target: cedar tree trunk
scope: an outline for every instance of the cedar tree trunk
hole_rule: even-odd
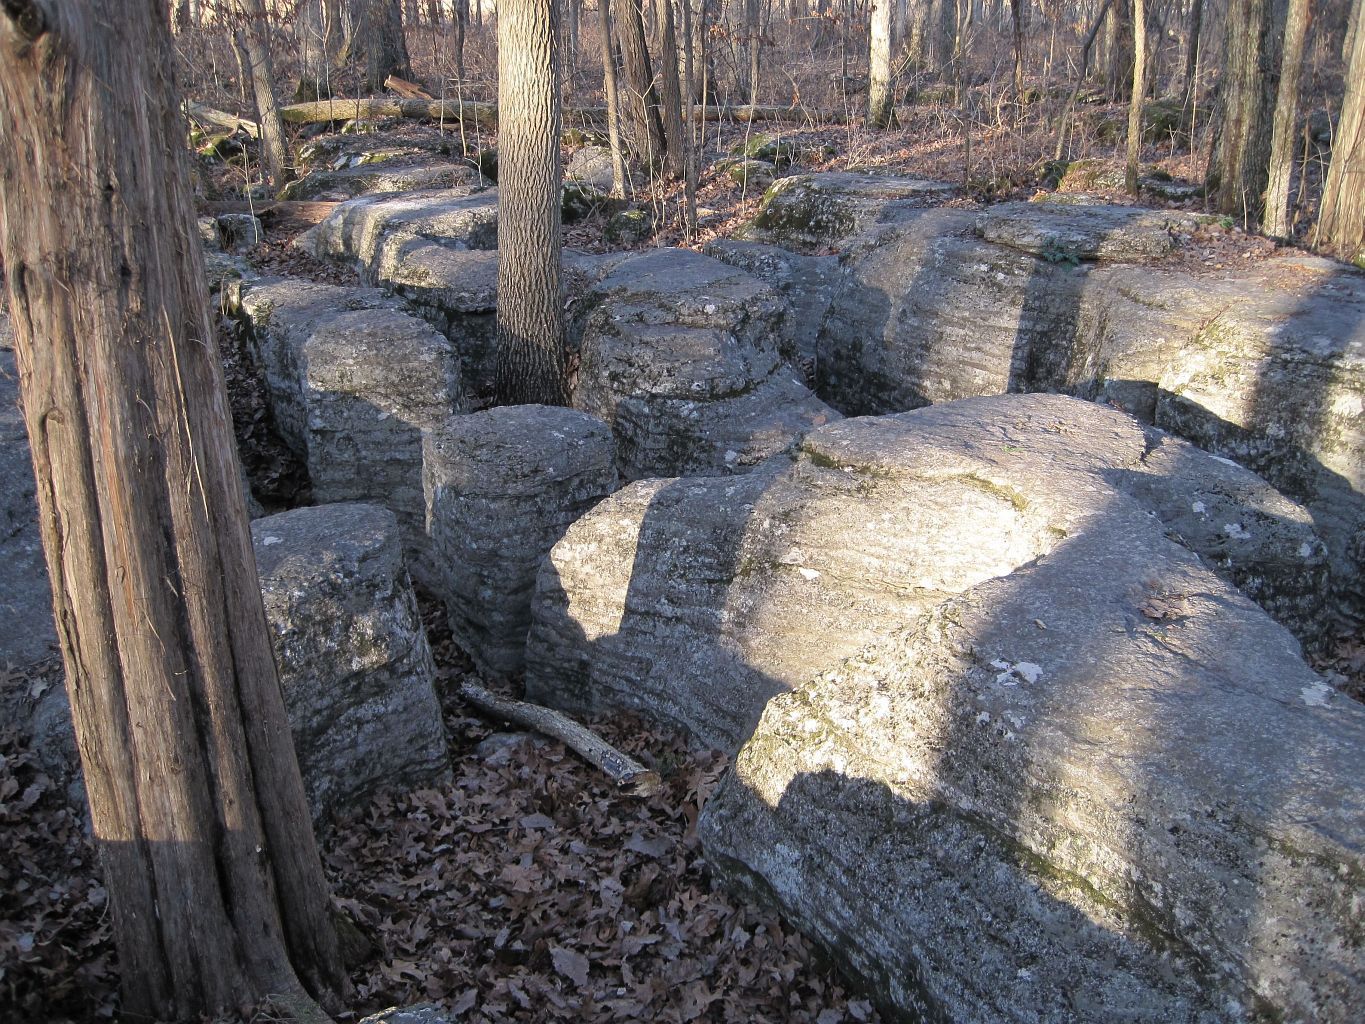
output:
[[[1353,18],[1357,26],[1352,42],[1352,51],[1346,79],[1347,89],[1337,131],[1333,143],[1333,152],[1322,202],[1318,228],[1320,244],[1365,269],[1365,0],[1355,0]]]
[[[23,405],[34,461],[41,526],[77,739],[112,913],[127,1015],[178,1018],[242,1007],[274,992],[306,1002],[299,981],[326,1003],[345,988],[323,880],[263,613],[219,358],[208,315],[164,0],[6,0],[0,7],[0,247],[7,270]]]

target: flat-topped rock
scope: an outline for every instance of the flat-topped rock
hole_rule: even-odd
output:
[[[1365,876],[1365,806],[1358,783],[1365,746],[1365,708],[1335,693],[1302,663],[1292,637],[1210,573],[1137,508],[1123,499],[1092,500],[1094,477],[1082,472],[1061,495],[1065,472],[1045,480],[1053,496],[1084,508],[1042,560],[969,588],[928,615],[768,703],[731,776],[705,809],[701,831],[708,861],[730,883],[776,906],[861,981],[889,1013],[909,1019],[1038,1022],[1059,1006],[1076,1022],[1302,1020],[1348,1022],[1365,997],[1358,920]],[[1021,497],[1036,496],[1025,479],[1005,470]]]
[[[251,528],[265,607],[300,766],[314,819],[320,822],[341,809],[356,806],[380,786],[437,784],[449,775],[446,739],[434,686],[434,667],[404,562],[397,523],[392,513],[370,504],[335,504],[295,510],[257,520]]]
[[[664,475],[741,472],[788,448],[807,430],[838,415],[810,393],[783,357],[782,332],[787,307],[779,295],[758,279],[708,257],[682,250],[660,250],[617,263],[594,289],[581,322],[580,367],[574,405],[611,423],[617,440],[619,468],[627,479]]]
[[[799,251],[821,250],[837,245],[873,225],[895,221],[907,211],[942,201],[955,193],[958,187],[944,182],[847,172],[828,172],[788,176],[774,183],[764,196],[757,215],[735,235],[748,240],[773,243]]]
[[[1256,595],[1297,615],[1312,602],[1291,572],[1296,564],[1309,579],[1323,570],[1322,544],[1293,507],[1243,471],[1220,483],[1216,459],[1185,445],[1172,455],[1128,416],[1082,401],[1038,394],[956,402],[903,415],[836,422],[806,435],[793,462],[775,460],[748,477],[640,481],[609,497],[570,528],[540,571],[528,646],[527,687],[535,699],[586,712],[628,708],[687,729],[714,746],[733,749],[755,722],[767,699],[974,586],[1046,556],[1073,531],[1069,518],[1122,506],[1163,536],[1162,510],[1178,526],[1170,504],[1189,498],[1256,538],[1230,554],[1212,530],[1188,543],[1231,579],[1253,581]],[[1049,491],[1049,474],[1059,474],[1056,494]],[[1209,585],[1230,593],[1230,585],[1215,578]],[[1269,528],[1278,508],[1286,521]],[[1162,480],[1139,487],[1148,474]]]
[[[569,526],[617,486],[612,429],[601,420],[576,410],[539,406],[507,406],[453,418],[426,435],[424,443],[424,481],[435,590],[447,605],[452,633],[483,671],[509,675],[522,670],[531,599],[540,563]]]
[[[480,184],[478,171],[466,163],[443,159],[433,159],[408,163],[385,160],[365,160],[337,168],[315,169],[286,185],[280,192],[280,200],[323,200],[342,201],[360,196],[468,186]]]
[[[371,290],[355,290],[282,279],[256,285],[241,296],[241,310],[262,363],[279,432],[307,467],[314,499],[322,502],[373,501],[395,511],[404,530],[416,574],[426,570],[420,555],[426,542],[421,474],[421,433],[439,425],[462,406],[459,360],[448,340],[424,321],[397,310],[394,302]]]
[[[299,239],[318,258],[341,260],[355,264],[366,281],[372,284],[401,264],[407,250],[425,241],[456,249],[495,249],[497,244],[497,190],[481,190],[474,186],[393,195],[365,196],[340,204],[323,221]]]
[[[1018,202],[993,206],[977,217],[975,229],[981,238],[1056,262],[1088,260],[1115,262],[1140,262],[1165,256],[1178,246],[1180,235],[1190,236],[1200,225],[1200,217],[1190,213],[1113,205],[1067,205]]]

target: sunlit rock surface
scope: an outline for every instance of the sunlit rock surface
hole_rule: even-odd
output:
[[[435,783],[449,775],[446,738],[433,685],[434,668],[404,561],[397,522],[389,510],[365,504],[334,504],[294,510],[255,521],[251,528],[263,597],[297,753],[311,810],[316,821],[359,803],[378,787]]]
[[[306,466],[315,501],[372,501],[392,509],[399,517],[410,551],[419,555],[425,543],[421,463],[421,432],[439,425],[462,406],[459,362],[448,340],[424,321],[401,311],[396,302],[371,289],[348,289],[291,279],[272,279],[248,288],[240,298],[240,309],[265,376],[278,429]],[[423,566],[419,557],[412,566],[419,574]]]
[[[608,267],[577,312],[581,359],[573,405],[609,422],[616,437],[619,467],[626,479],[685,474],[744,472],[773,454],[789,450],[805,431],[838,417],[808,390],[787,358],[796,354],[783,328],[789,307],[779,294],[757,278],[711,258],[685,250],[665,249],[624,259]]]
[[[512,674],[522,669],[532,593],[540,563],[569,526],[617,485],[611,430],[603,421],[576,410],[531,405],[501,407],[451,419],[424,438],[424,479],[433,589],[446,605],[453,634],[479,667],[494,674]]]
[[[388,160],[366,159],[366,155],[359,155],[354,163],[343,157],[339,162],[342,166],[314,169],[286,185],[280,192],[281,200],[346,200],[360,196],[454,187],[478,184],[478,171],[468,164],[447,159],[429,159],[408,163],[394,163]]]

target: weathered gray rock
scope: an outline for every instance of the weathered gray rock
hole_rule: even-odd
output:
[[[435,1004],[422,1003],[404,1007],[392,1007],[361,1019],[360,1024],[454,1024],[454,1019]]]
[[[875,224],[894,222],[907,212],[948,197],[956,191],[956,186],[940,182],[843,172],[796,175],[779,180],[768,190],[754,219],[735,235],[740,238],[782,245],[797,251],[821,250],[839,244]]]
[[[438,158],[409,163],[394,163],[387,160],[349,163],[338,168],[316,169],[289,183],[280,192],[280,200],[322,200],[341,201],[361,196],[458,187],[479,184],[479,172],[467,163]]]
[[[838,258],[834,256],[811,256],[795,253],[777,246],[760,243],[723,239],[708,243],[704,249],[705,254],[750,273],[777,290],[792,306],[783,328],[787,344],[802,362],[814,365],[817,354],[817,339],[821,325],[832,301],[838,270]]]
[[[317,821],[356,804],[382,786],[437,784],[449,774],[445,732],[433,686],[434,668],[403,559],[397,522],[391,512],[369,504],[336,504],[293,510],[253,522],[252,535],[265,605],[299,761],[312,813]]]
[[[1028,458],[1017,468],[994,463],[1024,500],[1050,503],[1065,534],[1040,561],[974,587],[769,705],[730,778],[706,809],[701,830],[709,862],[731,881],[778,906],[903,1018],[976,1022],[1057,1020],[1081,1021],[1351,1021],[1364,996],[1358,914],[1365,891],[1365,808],[1358,783],[1365,747],[1365,708],[1336,694],[1301,662],[1293,639],[1161,533],[1161,529],[1087,473],[1057,474]]]
[[[1138,423],[1110,409],[1057,396],[1035,395],[964,401],[897,416],[837,422],[806,435],[794,463],[776,459],[747,477],[642,481],[612,495],[570,528],[541,569],[528,641],[527,689],[537,699],[585,712],[629,707],[688,730],[715,746],[732,749],[750,730],[767,699],[974,586],[1048,554],[1070,529],[1064,518],[1090,506],[1133,508],[1151,531],[1184,525],[1171,507],[1178,501],[1202,501],[1224,521],[1187,542],[1233,579],[1248,582],[1269,605],[1292,616],[1312,616],[1312,596],[1292,573],[1296,565],[1310,582],[1322,572],[1321,543],[1296,510],[1245,471],[1235,471],[1191,447],[1149,442]],[[1254,540],[1230,552],[1218,534],[1228,522],[1241,524]],[[1057,476],[1058,495],[1046,496],[1049,474]],[[1077,473],[1092,490],[1075,494]],[[1014,477],[1032,472],[1027,488]]]
[[[249,213],[231,213],[219,215],[216,219],[221,244],[228,251],[234,253],[242,253],[265,241],[265,233],[259,218]]]
[[[758,159],[734,159],[726,162],[724,169],[727,176],[736,184],[755,193],[768,190],[774,183],[776,172],[773,164]]]
[[[610,149],[602,146],[586,145],[574,151],[569,158],[565,167],[565,180],[586,183],[604,192],[609,192],[613,184],[613,169]]]
[[[1197,215],[1182,212],[1112,205],[1072,206],[1006,203],[988,209],[977,217],[976,233],[986,240],[1041,257],[1052,262],[1092,260],[1115,262],[1138,262],[1166,256],[1178,246],[1180,235],[1190,236],[1200,225]]]
[[[431,241],[451,249],[495,249],[497,244],[497,191],[468,186],[395,195],[363,196],[338,205],[318,226],[300,237],[299,243],[318,257],[354,263],[367,283],[376,283],[402,265],[408,251]]]
[[[789,449],[803,432],[838,415],[807,391],[783,356],[792,352],[783,343],[782,323],[787,309],[777,293],[752,276],[710,258],[683,250],[659,250],[616,263],[590,296],[582,315],[580,373],[573,404],[611,423],[617,442],[619,468],[627,479],[664,475],[744,471],[771,455]]]
[[[425,545],[424,510],[421,476],[421,433],[442,423],[462,405],[458,360],[449,342],[426,323],[395,308],[395,303],[373,290],[342,288],[289,279],[275,279],[252,287],[241,296],[240,308],[262,365],[280,435],[306,465],[315,501],[372,501],[394,510],[403,526],[416,574],[425,570],[420,556]]]
[[[611,430],[602,420],[574,410],[541,406],[506,406],[452,419],[424,437],[424,476],[434,589],[446,604],[453,634],[481,668],[495,674],[517,673],[523,666],[531,597],[540,563],[569,526],[617,486]]]

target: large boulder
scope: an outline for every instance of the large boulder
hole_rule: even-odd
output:
[[[446,605],[453,634],[482,670],[496,674],[512,674],[522,670],[532,594],[540,563],[569,526],[617,486],[611,430],[603,421],[572,409],[530,405],[500,407],[452,419],[424,437],[424,482],[434,590]]]
[[[436,784],[449,776],[446,737],[434,688],[434,666],[404,561],[397,523],[391,512],[368,504],[336,504],[294,510],[254,521],[252,534],[264,602],[299,762],[311,810],[317,822],[362,801],[376,789],[384,786]]]
[[[397,304],[371,289],[349,289],[290,279],[274,279],[252,286],[241,295],[239,308],[261,363],[279,432],[307,468],[314,499],[320,502],[373,501],[397,513],[419,574],[425,567],[420,557],[425,541],[421,462],[421,431],[438,426],[462,406],[459,362],[448,340],[424,321],[398,310]]]
[[[808,391],[784,357],[793,353],[783,329],[787,308],[780,295],[751,275],[700,254],[670,248],[615,262],[591,293],[579,314],[581,363],[573,405],[611,423],[616,438],[619,468],[627,479],[678,474],[744,472],[773,454],[789,449],[805,431],[838,415]]]
[[[356,265],[366,283],[375,283],[402,264],[408,251],[428,241],[453,249],[494,249],[497,245],[497,192],[473,186],[458,187],[393,195],[363,196],[340,204],[319,224],[296,241],[318,258],[338,260]]]
[[[1162,453],[1163,439],[1117,411],[1057,395],[972,399],[894,416],[840,421],[807,435],[795,461],[740,478],[640,482],[609,498],[572,527],[542,568],[528,653],[528,688],[536,699],[601,711],[629,707],[739,753],[734,774],[706,810],[702,833],[709,863],[748,892],[773,902],[868,986],[888,1012],[908,1020],[998,1021],[1151,1019],[1211,1022],[1265,1019],[1345,1021],[1364,995],[1356,914],[1365,893],[1365,805],[1357,784],[1365,742],[1365,709],[1339,696],[1303,663],[1296,640],[1152,514],[1165,492],[1143,490],[1134,476],[1163,475],[1176,495],[1216,461],[1186,444]],[[1296,548],[1269,557],[1321,566],[1321,552]],[[1283,549],[1313,535],[1285,529]],[[1253,502],[1268,495],[1235,476]],[[1235,488],[1219,484],[1220,501],[1234,502]]]
[[[755,217],[735,236],[743,239],[780,245],[801,252],[816,252],[835,247],[874,225],[894,222],[916,210],[954,195],[958,188],[948,183],[850,172],[826,172],[790,176],[774,183],[765,194]]]
[[[903,415],[838,422],[806,435],[794,461],[776,458],[748,477],[640,481],[617,492],[572,526],[541,568],[527,653],[527,687],[536,699],[584,712],[626,707],[687,729],[714,746],[732,750],[747,736],[768,699],[971,588],[1046,556],[1072,531],[1067,518],[1091,508],[1141,508],[1141,519],[1157,532],[1185,529],[1191,555],[1206,558],[1212,588],[1232,594],[1228,581],[1245,582],[1258,598],[1290,617],[1313,614],[1312,581],[1323,573],[1323,547],[1304,513],[1249,474],[1186,445],[1174,446],[1121,413],[1061,396],[1034,395],[956,402]],[[1179,502],[1211,516],[1201,533],[1180,516]]]

